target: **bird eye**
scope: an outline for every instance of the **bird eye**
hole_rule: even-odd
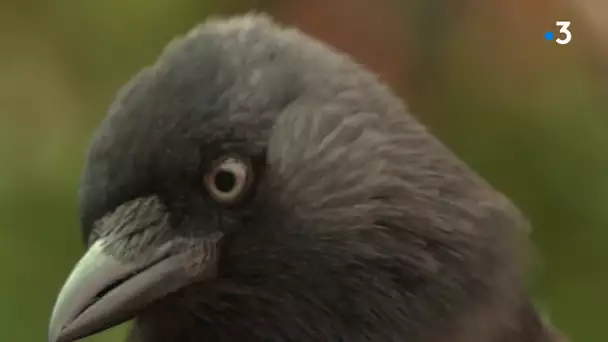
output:
[[[236,157],[231,156],[221,158],[214,163],[212,168],[205,176],[205,186],[213,198],[217,201],[224,204],[233,204],[242,198],[248,192],[252,179],[251,167],[249,163]]]

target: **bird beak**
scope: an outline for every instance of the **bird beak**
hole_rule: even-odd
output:
[[[49,342],[68,342],[83,338],[117,325],[133,318],[150,303],[189,284],[202,280],[214,272],[214,256],[205,256],[206,265],[198,265],[194,271],[185,253],[168,253],[170,242],[158,247],[144,258],[126,262],[122,262],[107,254],[104,247],[107,243],[107,239],[100,239],[92,245],[76,265],[62,288],[54,306],[49,328]]]

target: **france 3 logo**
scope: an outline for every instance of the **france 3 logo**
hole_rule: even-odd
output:
[[[551,31],[545,32],[544,37],[547,41],[555,40],[555,42],[561,45],[565,45],[569,43],[572,38],[572,34],[569,28],[571,23],[570,21],[556,21],[556,26],[559,30],[557,36]]]

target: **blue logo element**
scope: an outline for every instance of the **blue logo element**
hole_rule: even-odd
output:
[[[548,41],[549,41],[553,40],[554,34],[551,32],[549,31],[544,34],[544,38]]]

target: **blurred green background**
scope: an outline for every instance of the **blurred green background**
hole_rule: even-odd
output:
[[[75,193],[89,135],[103,116],[118,87],[143,66],[150,64],[168,41],[208,16],[265,8],[276,17],[342,49],[378,73],[407,99],[412,110],[455,152],[520,206],[534,224],[533,236],[542,259],[532,283],[536,301],[550,319],[574,341],[608,342],[608,294],[607,248],[608,236],[608,57],[600,31],[608,31],[608,14],[588,0],[580,1],[459,1],[387,0],[269,1],[117,0],[91,1],[0,0],[0,269],[0,341],[44,341],[51,307],[60,285],[82,251],[76,218]],[[564,46],[543,40],[544,31],[555,30],[555,20],[572,20],[573,42]],[[95,336],[87,341],[121,341],[124,327]]]

